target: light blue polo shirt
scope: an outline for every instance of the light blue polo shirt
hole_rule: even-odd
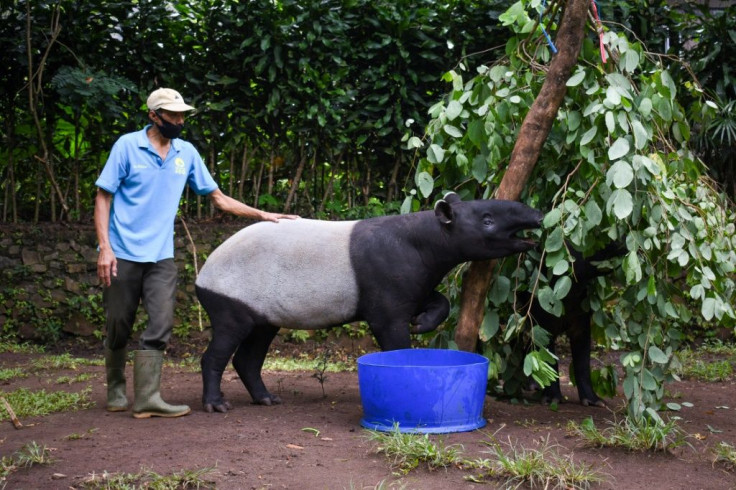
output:
[[[110,217],[109,236],[112,249],[116,257],[137,262],[155,262],[174,257],[174,224],[181,196],[187,183],[197,195],[207,195],[219,188],[193,145],[181,139],[171,139],[169,153],[163,161],[155,151],[147,136],[148,125],[143,130],[123,135],[114,145],[103,169],[96,182],[97,186],[113,195]]]

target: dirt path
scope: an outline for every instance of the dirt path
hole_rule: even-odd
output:
[[[79,488],[94,475],[149,470],[164,475],[177,471],[213,468],[204,478],[220,489],[351,489],[374,488],[433,489],[495,488],[497,484],[483,485],[465,480],[473,472],[458,468],[430,471],[422,467],[404,476],[394,476],[385,455],[375,453],[375,446],[358,423],[362,414],[356,372],[328,374],[324,397],[319,383],[310,372],[268,372],[263,376],[272,391],[280,392],[284,405],[269,407],[251,405],[249,397],[233,372],[227,371],[223,389],[235,408],[227,414],[207,414],[200,410],[201,385],[200,374],[166,367],[162,392],[166,401],[189,404],[193,409],[192,415],[177,419],[134,420],[129,412],[109,413],[104,410],[103,366],[84,366],[74,371],[35,373],[0,386],[6,393],[23,386],[33,389],[80,391],[91,385],[91,398],[97,406],[86,410],[21,420],[25,428],[16,431],[6,417],[0,424],[0,457],[9,456],[31,440],[52,449],[55,462],[47,466],[36,466],[11,473],[4,485],[8,489],[60,489]],[[637,490],[668,489],[736,489],[736,474],[714,464],[711,448],[722,440],[736,446],[736,384],[732,382],[709,384],[682,381],[667,388],[679,401],[691,401],[694,407],[682,409],[680,426],[691,435],[688,446],[670,454],[630,453],[622,450],[588,448],[565,431],[567,422],[593,417],[599,428],[615,417],[609,410],[583,407],[575,403],[562,404],[558,412],[541,405],[512,405],[487,397],[484,414],[488,420],[486,428],[477,431],[436,436],[446,444],[461,444],[466,458],[490,457],[487,444],[493,433],[500,442],[513,441],[528,449],[538,448],[541,441],[548,440],[562,454],[570,453],[576,462],[587,462],[604,474],[605,483],[593,488]],[[29,365],[30,360],[41,355],[0,354],[0,368]],[[92,379],[69,385],[54,382],[60,376],[75,376],[83,372],[92,373]],[[565,394],[576,401],[573,387],[565,386]],[[622,400],[608,400],[612,406],[621,406]]]

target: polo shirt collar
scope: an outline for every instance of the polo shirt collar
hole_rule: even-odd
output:
[[[150,142],[148,138],[147,133],[148,129],[154,125],[148,123],[142,130],[138,132],[137,137],[137,143],[139,147],[143,148],[148,149]],[[173,138],[175,139],[170,140],[171,149],[177,152],[179,151],[178,147],[178,138]]]

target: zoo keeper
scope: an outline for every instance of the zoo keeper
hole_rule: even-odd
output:
[[[223,194],[208,171],[200,155],[192,144],[179,138],[184,124],[186,112],[194,110],[177,91],[169,88],[158,88],[146,99],[150,123],[141,130],[121,136],[114,145],[96,184],[98,188],[95,201],[94,220],[99,247],[97,274],[104,289],[103,298],[106,315],[106,336],[104,341],[108,411],[123,411],[127,409],[125,366],[127,355],[127,344],[141,301],[150,318],[140,337],[138,349],[134,353],[134,391],[133,416],[137,418],[184,416],[191,411],[188,405],[171,405],[161,398],[160,385],[163,354],[172,333],[176,290],[177,270],[174,260],[174,223],[183,191],[186,183],[199,195],[208,195],[218,209],[235,215],[258,220],[277,221],[282,218],[294,219],[298,216],[265,212],[251,207]]]

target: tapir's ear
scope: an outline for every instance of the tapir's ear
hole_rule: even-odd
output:
[[[453,219],[453,214],[450,203],[446,200],[439,200],[435,205],[434,212],[435,210],[435,215],[440,222],[446,225],[450,224]],[[457,195],[453,193],[453,195]]]
[[[461,201],[461,199],[457,193],[453,192],[449,192],[445,194],[444,199],[446,201],[451,204],[453,204]]]

